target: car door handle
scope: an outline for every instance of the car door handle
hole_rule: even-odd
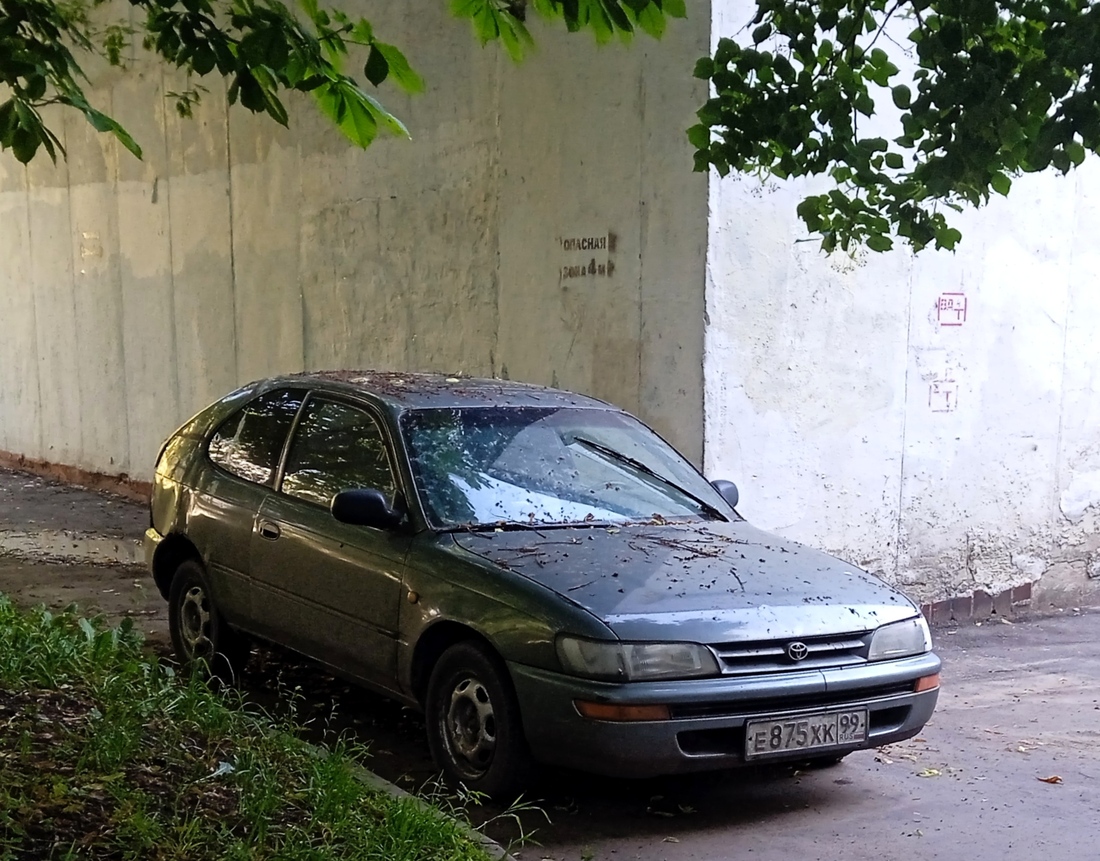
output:
[[[281,531],[278,525],[269,521],[263,521],[259,527],[259,534],[264,538],[270,540],[276,540],[281,536]]]

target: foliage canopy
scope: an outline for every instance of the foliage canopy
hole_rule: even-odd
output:
[[[322,7],[318,0],[299,0],[295,9],[278,0],[127,0],[142,20],[136,28],[123,21],[110,21],[104,0],[0,0],[0,84],[10,89],[10,97],[0,105],[0,149],[11,149],[18,160],[27,164],[42,146],[54,159],[64,146],[42,118],[41,110],[52,103],[79,109],[97,130],[113,134],[139,158],[141,147],[115,120],[91,105],[83,90],[88,80],[75,54],[99,54],[111,64],[120,66],[134,36],[140,36],[145,49],[199,79],[215,73],[228,81],[228,101],[268,115],[281,124],[289,122],[282,95],[289,89],[310,93],[319,107],[353,143],[366,148],[381,131],[408,136],[406,126],[372,93],[386,81],[411,94],[423,91],[424,83],[399,48],[377,36],[369,19]],[[685,17],[685,0],[530,0],[536,14],[564,23],[570,31],[590,29],[602,43],[617,35],[628,40],[637,29],[659,38],[669,17]],[[521,61],[533,44],[526,22],[528,0],[449,0],[453,15],[469,21],[481,42],[499,40],[514,60]],[[186,116],[204,88],[198,83],[186,92],[174,94],[179,111]],[[361,77],[347,71],[353,58],[363,63]]]
[[[930,245],[953,250],[961,237],[944,213],[1009,193],[1015,175],[1052,168],[1064,174],[1100,148],[1100,92],[1091,73],[1100,53],[1100,7],[1089,0],[745,0],[747,25],[696,64],[694,74],[709,82],[711,93],[689,133],[697,169],[753,173],[765,178],[824,177],[832,189],[803,199],[797,213],[827,251],[861,243],[882,252],[899,237],[918,250]],[[285,91],[305,91],[348,139],[365,148],[381,133],[408,136],[408,130],[377,95],[386,84],[414,94],[426,85],[399,48],[376,35],[370,21],[306,0],[293,9],[279,0],[127,0],[141,24],[102,23],[101,0],[0,0],[0,81],[11,93],[0,105],[0,146],[25,164],[42,148],[55,159],[63,144],[42,118],[42,109],[55,102],[78,110],[100,131],[111,133],[138,157],[141,148],[116,121],[89,103],[77,54],[95,53],[120,65],[133,37],[140,37],[146,49],[191,74],[192,88],[175,95],[178,110],[186,116],[204,88],[199,80],[216,73],[228,82],[228,100],[286,124]],[[593,34],[600,44],[641,31],[659,39],[671,18],[687,16],[686,0],[449,0],[452,14],[469,22],[481,42],[499,41],[513,59],[520,62],[534,45],[526,23],[529,13]]]
[[[953,250],[961,235],[945,219],[943,209],[986,203],[991,193],[1008,194],[1014,175],[1053,168],[1064,174],[1100,147],[1100,94],[1092,67],[1100,58],[1100,7],[1083,0],[758,0],[750,30],[742,40],[721,39],[713,56],[699,61],[694,73],[712,83],[714,95],[699,112],[700,123],[690,130],[698,168],[757,172],[782,177],[827,175],[837,187],[803,200],[797,211],[809,229],[822,236],[825,249],[863,242],[876,251],[892,247],[892,235],[904,238],[917,250],[929,244]],[[892,124],[897,134],[889,138],[860,130]]]

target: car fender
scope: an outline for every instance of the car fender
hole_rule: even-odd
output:
[[[405,571],[405,593],[400,612],[401,641],[398,648],[398,681],[402,689],[416,695],[418,681],[425,669],[414,664],[436,654],[433,649],[417,651],[434,627],[445,624],[455,637],[462,628],[488,643],[504,660],[554,671],[561,670],[554,641],[561,632],[594,639],[615,640],[615,635],[602,621],[568,598],[515,572],[507,571],[458,547],[449,535],[443,534],[415,541]]]

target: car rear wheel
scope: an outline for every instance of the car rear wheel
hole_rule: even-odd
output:
[[[429,679],[426,701],[426,720],[429,745],[434,761],[450,782],[496,797],[517,793],[531,778],[533,766],[523,733],[519,709],[506,669],[498,657],[485,647],[475,642],[461,642],[447,649],[436,664]]]
[[[248,656],[249,648],[247,640],[229,627],[215,605],[204,571],[200,563],[192,558],[179,564],[172,578],[169,595],[169,627],[174,650],[182,666],[189,668],[204,666],[218,676],[228,681],[238,678]]]

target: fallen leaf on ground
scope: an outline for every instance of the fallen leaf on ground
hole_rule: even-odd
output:
[[[1042,777],[1036,778],[1040,781],[1049,784],[1062,784],[1063,780],[1060,776],[1056,775],[1052,775],[1047,777]]]
[[[926,768],[917,774],[918,777],[927,778],[940,776],[942,772],[938,769],[930,768]]]
[[[669,843],[678,843],[680,842],[679,838],[669,836],[663,838],[662,842]]]

